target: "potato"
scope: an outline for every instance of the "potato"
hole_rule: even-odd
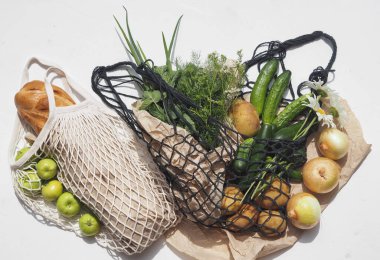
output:
[[[275,210],[282,206],[285,206],[289,199],[290,195],[290,185],[288,184],[283,180],[277,177],[272,180],[271,186],[266,189],[260,197],[259,195],[258,202],[262,208]],[[270,182],[270,179],[266,181]]]
[[[258,226],[261,234],[262,234],[269,237],[278,236],[282,234],[285,230],[287,226],[287,222],[285,216],[278,211],[270,210],[264,210],[259,214],[258,219]]]
[[[236,99],[233,103],[230,109],[230,115],[232,122],[236,129],[239,133],[245,136],[250,137],[254,136],[258,131],[260,127],[260,121],[259,116],[255,108],[251,103],[246,101],[242,99]]]
[[[241,205],[244,195],[237,186],[227,186],[224,190],[224,197],[223,197],[221,206],[224,215],[229,215],[237,212],[239,209]]]
[[[238,231],[252,227],[257,221],[258,215],[258,211],[256,207],[250,204],[243,204],[239,211],[234,215],[228,218],[226,222],[226,225],[228,229],[234,231]]]

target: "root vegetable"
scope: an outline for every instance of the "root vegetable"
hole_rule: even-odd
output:
[[[272,210],[265,210],[260,213],[258,219],[258,224],[260,232],[265,236],[271,237],[280,235],[286,230],[287,224],[286,218],[281,212]]]
[[[238,187],[232,186],[227,186],[224,190],[224,198],[223,196],[221,207],[223,211],[224,215],[229,215],[234,213],[238,211],[241,205],[242,200],[244,196],[244,195],[240,190]]]
[[[326,157],[331,159],[336,160],[343,158],[347,154],[349,147],[349,139],[347,134],[335,128],[326,128],[321,131],[318,141],[318,148],[322,155]]]
[[[230,109],[230,116],[232,120],[233,124],[238,132],[243,135],[250,137],[254,136],[258,131],[260,127],[260,121],[259,116],[255,108],[251,103],[241,99],[236,99],[233,103]]]
[[[318,157],[308,161],[303,167],[302,171],[303,181],[304,185],[311,191],[317,193],[327,193],[331,191],[338,185],[341,169],[340,165],[334,161],[328,158],[322,157]]]
[[[287,212],[288,218],[295,227],[302,229],[310,229],[317,225],[320,219],[321,209],[319,202],[314,196],[308,193],[302,192],[292,196],[288,203],[287,208]]]
[[[265,209],[270,209],[274,210],[277,209],[282,206],[285,206],[289,199],[290,189],[289,184],[279,178],[274,178],[270,186],[264,191],[262,195],[258,198],[260,206]]]
[[[253,226],[257,221],[258,215],[259,215],[258,211],[255,206],[254,206],[250,204],[243,204],[239,211],[235,214],[227,219],[226,223],[226,227],[230,230],[235,231],[245,230]]]

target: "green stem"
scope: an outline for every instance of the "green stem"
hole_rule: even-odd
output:
[[[305,127],[306,124],[309,120],[310,115],[314,112],[310,110],[304,122],[301,127],[296,134],[293,139],[293,141],[295,141],[306,135],[307,133],[310,129],[315,123],[316,122],[316,118],[314,117],[310,123]]]

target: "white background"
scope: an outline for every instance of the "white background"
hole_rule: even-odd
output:
[[[21,72],[25,62],[31,56],[45,57],[58,63],[80,84],[90,90],[90,78],[93,68],[98,65],[109,65],[127,58],[116,32],[113,13],[122,20],[124,16],[122,6],[126,6],[129,11],[132,29],[148,56],[158,64],[165,60],[161,39],[162,29],[169,38],[178,16],[184,14],[175,54],[185,60],[189,58],[192,51],[199,51],[203,56],[212,51],[218,51],[234,58],[237,50],[242,49],[245,61],[250,57],[255,46],[264,41],[273,40],[284,40],[317,30],[321,30],[335,37],[338,45],[338,55],[335,63],[336,77],[329,85],[345,97],[360,120],[367,143],[373,144],[372,151],[351,179],[323,214],[319,228],[306,232],[295,246],[266,259],[374,259],[378,257],[380,238],[380,215],[379,204],[380,188],[379,153],[380,113],[378,80],[380,60],[379,48],[380,2],[375,0],[349,1],[345,0],[293,1],[276,0],[258,1],[200,1],[182,0],[141,1],[47,0],[0,0],[0,7],[0,117],[1,148],[0,154],[0,259],[112,259],[106,250],[95,244],[77,237],[73,233],[40,223],[24,210],[13,191],[7,157],[7,149],[12,131],[12,126],[16,113],[13,98],[20,85]],[[312,69],[319,65],[326,66],[332,52],[321,40],[301,49],[288,52],[287,65],[292,70],[294,84],[306,80]],[[129,259],[175,259],[180,258],[159,241],[140,256],[124,258]]]

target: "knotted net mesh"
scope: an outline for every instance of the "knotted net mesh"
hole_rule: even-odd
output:
[[[129,99],[134,96],[128,94],[131,88],[141,88],[141,84],[149,84],[161,92],[163,96],[167,97],[166,106],[172,105],[185,109],[193,105],[192,101],[178,94],[174,87],[170,86],[156,73],[144,64],[137,66],[130,62],[122,62],[108,67],[97,67],[94,71],[92,78],[93,89],[109,107],[113,108],[130,126],[146,144],[149,151],[155,162],[164,173],[169,183],[177,204],[184,215],[192,221],[211,227],[225,228],[232,231],[258,232],[266,236],[279,236],[285,231],[287,224],[285,210],[285,205],[290,195],[290,185],[288,181],[289,169],[296,157],[299,165],[306,160],[304,139],[296,142],[292,141],[251,138],[252,142],[248,146],[243,143],[243,137],[223,122],[210,118],[207,123],[201,122],[197,116],[190,111],[186,110],[191,119],[203,126],[207,125],[219,131],[212,147],[207,149],[197,133],[191,133],[176,124],[171,125],[162,121],[144,110],[139,110]],[[240,165],[239,171],[233,166]]]
[[[180,218],[165,178],[151,159],[143,145],[130,128],[119,118],[111,114],[92,102],[79,104],[77,108],[67,111],[63,109],[54,116],[54,120],[44,126],[50,129],[46,136],[37,138],[31,148],[37,152],[23,166],[13,169],[14,188],[18,197],[37,218],[46,223],[53,224],[67,230],[74,230],[79,236],[83,236],[79,229],[78,220],[81,214],[87,211],[93,212],[99,219],[102,224],[101,233],[94,237],[99,244],[112,250],[129,254],[139,253],[155,241],[167,230],[176,224]],[[41,180],[35,178],[31,173],[36,173],[36,161],[47,157],[54,158],[59,168],[57,179],[63,183],[64,187],[82,202],[82,213],[72,218],[65,218],[59,213],[55,204],[44,201],[41,192]],[[27,144],[25,137],[31,129],[26,125],[20,124],[15,151]]]

